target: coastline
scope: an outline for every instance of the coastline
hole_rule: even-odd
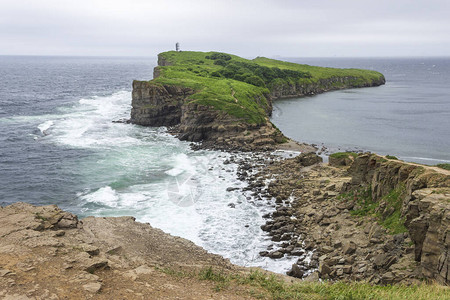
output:
[[[191,57],[191,53],[183,54],[171,52],[160,54],[154,80],[150,82],[133,82],[133,109],[131,115],[131,123],[157,125],[163,125],[168,122],[173,126],[169,131],[182,140],[202,142],[193,146],[193,150],[206,149],[232,151],[267,152],[284,149],[290,151],[303,152],[299,157],[276,162],[267,154],[266,164],[258,174],[247,175],[246,169],[259,168],[250,162],[244,162],[242,168],[238,173],[239,180],[248,180],[250,189],[260,198],[275,199],[277,206],[275,212],[266,216],[270,219],[261,229],[269,232],[275,244],[268,247],[268,251],[262,251],[259,255],[277,259],[288,255],[301,256],[288,274],[301,278],[306,277],[338,279],[367,280],[371,282],[387,284],[407,280],[413,282],[423,275],[435,279],[444,284],[448,283],[448,259],[445,253],[446,245],[445,239],[431,242],[440,245],[439,263],[434,260],[430,271],[426,266],[413,267],[414,261],[421,261],[422,238],[414,238],[414,227],[410,228],[406,221],[413,192],[424,187],[410,187],[404,191],[410,176],[417,177],[409,168],[414,165],[398,162],[408,170],[400,178],[396,177],[381,192],[377,190],[380,182],[386,179],[370,176],[391,166],[383,164],[390,159],[371,154],[343,153],[344,158],[334,159],[327,165],[321,164],[322,158],[313,153],[327,154],[326,146],[319,149],[316,145],[300,144],[284,136],[282,132],[268,120],[267,116],[271,116],[273,102],[278,99],[311,95],[332,90],[373,86],[384,84],[384,76],[371,82],[362,81],[359,85],[347,85],[345,81],[352,77],[331,77],[300,86],[286,84],[272,85],[268,96],[264,96],[268,104],[266,120],[261,124],[250,124],[229,114],[228,110],[197,103],[192,97],[198,93],[195,89],[184,87],[181,80],[179,86],[173,84],[181,73],[171,78],[170,85],[165,85],[168,72],[178,66],[185,56]],[[354,210],[358,215],[361,205],[368,206],[362,213],[369,224],[391,222],[397,226],[393,232],[398,235],[392,240],[393,234],[388,228],[370,227],[362,233],[357,229],[365,221],[349,221]],[[367,158],[378,166],[372,173],[353,175],[370,178],[358,183],[348,172]],[[321,236],[325,228],[331,238],[333,231],[338,231],[343,225],[353,229],[338,238],[346,241],[345,245],[340,241],[324,240]],[[352,205],[339,205],[329,214],[329,206],[337,206],[336,201],[347,194],[355,194]],[[443,176],[444,186],[444,200],[447,196],[448,178],[445,172],[417,165],[412,169],[429,170]],[[259,58],[266,67],[274,64],[294,68],[294,64]],[[339,189],[334,186],[321,191],[330,180],[337,180],[340,184]],[[385,199],[391,193],[395,193],[395,207]],[[299,229],[305,213],[308,217],[306,224],[308,229]],[[236,59],[227,54],[213,53],[219,57],[225,57],[229,60]],[[290,170],[286,174],[283,169],[272,169],[277,165],[283,165]],[[308,211],[302,211],[297,205],[310,206]],[[356,254],[356,247],[370,249]],[[195,52],[195,57],[204,58],[205,53]],[[332,261],[326,260],[328,252],[334,254]],[[310,198],[307,203],[301,204],[305,195]],[[236,104],[235,91],[231,87],[231,94]],[[314,218],[316,209],[320,210],[320,217]],[[414,242],[415,250],[406,245]],[[413,218],[426,218],[419,213]],[[304,236],[312,235],[313,242]],[[402,189],[401,195],[397,195],[397,189]],[[364,202],[356,206],[355,200]],[[377,238],[373,238],[373,231],[377,232]],[[265,168],[273,173],[264,173]],[[327,205],[319,204],[326,200]],[[226,61],[219,64],[226,66]],[[256,102],[261,100],[258,95]],[[297,179],[291,177],[294,173]],[[272,186],[278,186],[274,191]]]
[[[290,255],[301,259],[290,272],[291,277],[278,276],[283,282],[301,282],[293,277],[303,278],[302,283],[324,279],[332,281],[369,281],[374,284],[392,284],[400,281],[421,285],[424,279],[448,285],[448,278],[439,274],[448,270],[448,253],[435,251],[449,246],[440,244],[447,225],[439,225],[436,219],[445,220],[449,207],[440,205],[449,198],[448,183],[449,172],[426,166],[426,176],[410,177],[412,165],[366,153],[355,157],[351,155],[325,166],[314,154],[281,160],[275,159],[267,151],[251,150],[250,153],[259,153],[266,158],[257,162],[243,161],[236,175],[250,184],[247,192],[256,193],[262,206],[269,197],[277,202],[277,207],[266,217],[265,229],[274,239],[274,244],[264,255],[281,256]],[[131,217],[115,218],[88,218],[78,221],[75,216],[52,207],[41,208],[18,204],[0,208],[1,222],[10,227],[1,234],[0,297],[12,298],[25,297],[46,299],[66,296],[70,298],[91,297],[103,299],[119,296],[130,299],[180,297],[192,294],[199,298],[214,298],[239,299],[252,298],[255,286],[243,287],[234,281],[231,285],[223,284],[228,275],[257,277],[253,271],[233,265],[217,255],[205,254],[204,250],[183,239],[172,237],[148,225],[136,223]],[[379,202],[379,212],[388,214],[382,194],[388,195],[401,184],[411,185],[410,199],[404,199],[404,212],[413,222],[412,233],[390,234],[383,225],[375,226],[378,216],[355,216],[351,213],[358,210],[353,197],[344,202],[338,196],[370,186],[369,182],[377,184],[371,187]],[[290,140],[286,143],[276,144],[274,148],[295,153],[322,150]],[[428,181],[431,171],[446,175],[443,180]],[[257,291],[265,294],[259,298],[275,298],[258,286]],[[137,253],[148,240],[153,241],[144,247],[148,250]],[[274,274],[259,270],[266,278]],[[438,214],[431,209],[442,209],[445,214]],[[165,256],[168,248],[171,254],[175,259]],[[422,241],[416,237],[422,234],[427,238]],[[321,283],[323,290],[328,287],[328,283]],[[227,152],[239,151],[230,147]],[[358,168],[371,169],[367,173]],[[381,178],[390,178],[382,183]],[[55,285],[55,276],[60,279]],[[418,263],[416,255],[423,261]],[[248,172],[249,168],[258,172]]]

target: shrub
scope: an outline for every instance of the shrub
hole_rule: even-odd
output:
[[[250,76],[245,79],[245,82],[259,87],[265,87],[265,83],[264,82],[260,77],[256,76]]]
[[[387,155],[385,156],[387,159],[398,160],[398,158],[394,156],[390,155]]]
[[[226,64],[227,64],[225,60],[221,59],[218,59],[214,61],[214,65],[226,66]]]
[[[437,164],[436,166],[443,169],[448,170],[450,170],[450,164],[448,163],[445,163],[441,164]]]
[[[231,56],[229,55],[228,54],[215,52],[215,53],[212,54],[212,55],[205,57],[212,60],[219,60],[219,59],[227,61],[231,60]]]

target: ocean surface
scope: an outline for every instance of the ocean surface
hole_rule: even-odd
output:
[[[257,255],[273,242],[258,227],[265,222],[262,215],[271,210],[270,204],[261,203],[238,191],[226,192],[227,187],[244,187],[245,183],[238,181],[235,175],[237,164],[222,165],[230,154],[212,151],[192,151],[188,143],[180,141],[165,132],[165,128],[152,128],[111,122],[129,117],[131,106],[131,84],[133,79],[149,80],[157,58],[47,57],[28,57],[0,56],[0,206],[22,201],[38,205],[55,204],[80,216],[114,216],[131,215],[169,233],[189,239],[211,252],[223,255],[235,263],[246,266],[260,266],[276,272],[284,272],[292,265],[293,259],[270,260]],[[450,161],[449,110],[450,93],[449,89],[450,59],[295,59],[294,61],[318,65],[370,68],[385,73],[388,83],[384,87],[333,92],[312,97],[276,101],[273,120],[288,136],[301,141],[312,142],[338,148],[356,148],[397,155],[403,158],[431,164]]]
[[[275,101],[272,120],[287,136],[296,140],[328,147],[331,152],[350,150],[359,150],[394,155],[403,160],[432,165],[439,163],[450,163],[450,58],[372,58],[368,59],[334,58],[293,58],[284,60],[311,65],[345,68],[361,68],[375,70],[385,74],[386,85],[376,87],[336,91],[308,97]]]

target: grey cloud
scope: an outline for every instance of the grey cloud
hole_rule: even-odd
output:
[[[387,56],[410,55],[448,55],[450,40],[449,1],[409,1],[403,0],[391,1],[381,0],[377,1],[351,0],[296,1],[292,0],[272,1],[200,0],[196,1],[92,0],[65,1],[47,0],[38,1],[24,0],[3,0],[0,4],[0,54],[97,55],[154,55],[161,51],[172,49],[175,42],[179,40],[184,50],[218,50],[231,52],[247,57],[259,55],[270,56]]]

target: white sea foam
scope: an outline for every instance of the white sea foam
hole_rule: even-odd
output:
[[[46,121],[42,123],[37,126],[39,130],[40,130],[43,135],[47,135],[48,133],[49,128],[55,123],[51,120],[47,120],[49,121]]]
[[[115,191],[109,186],[105,186],[92,193],[83,196],[80,198],[88,202],[93,202],[99,204],[106,205],[106,206],[115,208],[119,205],[118,200],[119,202],[119,197]]]
[[[95,215],[110,216],[133,215],[141,222],[146,222],[169,233],[186,238],[214,253],[222,255],[237,264],[249,266],[259,266],[277,272],[285,272],[292,264],[295,258],[286,258],[275,261],[268,258],[260,257],[258,253],[264,250],[272,243],[269,238],[260,228],[264,221],[262,215],[270,210],[265,203],[258,203],[248,194],[244,196],[240,190],[227,191],[227,187],[244,187],[245,183],[236,180],[236,164],[222,164],[231,154],[211,151],[193,152],[189,147],[188,143],[180,141],[167,133],[162,129],[144,127],[111,122],[129,116],[131,97],[129,92],[119,92],[110,96],[82,99],[71,109],[61,111],[61,116],[53,119],[51,140],[59,144],[89,150],[90,156],[81,160],[79,166],[82,177],[86,182],[87,189],[76,195],[84,215]],[[288,155],[292,153],[283,152],[279,155]],[[229,207],[230,202],[234,204],[234,208]]]

